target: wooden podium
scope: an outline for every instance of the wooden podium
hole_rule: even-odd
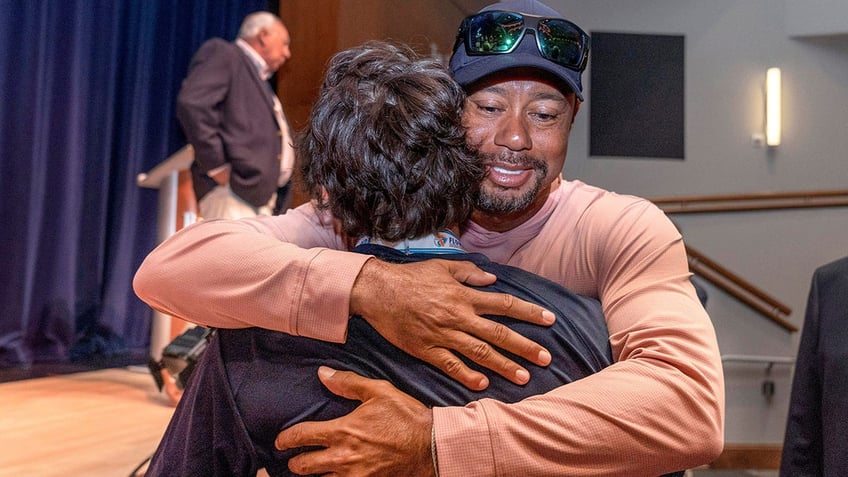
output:
[[[146,173],[140,173],[137,177],[137,184],[141,187],[158,189],[157,224],[157,244],[161,242],[183,227],[192,224],[197,218],[197,205],[192,186],[189,168],[194,159],[194,151],[192,145],[186,145]],[[151,328],[150,351],[151,357],[158,362],[162,357],[162,350],[178,335],[186,328],[186,322],[154,310]]]

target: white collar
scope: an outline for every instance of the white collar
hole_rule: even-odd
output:
[[[416,254],[442,254],[465,253],[458,237],[450,231],[445,230],[441,232],[414,239],[408,239],[396,242],[386,242],[378,238],[364,237],[360,238],[356,245],[372,244],[381,245],[393,248],[402,252],[407,255]]]
[[[272,76],[273,72],[268,71],[268,64],[256,50],[248,43],[241,38],[237,38],[235,42],[249,57],[256,68],[261,79],[266,81]]]

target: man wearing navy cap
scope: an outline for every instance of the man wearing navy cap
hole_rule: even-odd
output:
[[[503,317],[490,317],[557,353],[557,359],[544,367],[521,361],[533,375],[531,381],[520,387],[492,373],[488,388],[474,392],[435,368],[397,349],[359,317],[351,317],[345,344],[325,342],[260,328],[217,329],[192,373],[182,397],[151,461],[146,477],[202,474],[207,477],[255,477],[261,467],[272,477],[289,477],[288,460],[302,449],[276,450],[273,443],[280,430],[300,422],[337,419],[355,410],[359,403],[328,393],[316,375],[320,365],[386,380],[427,406],[461,405],[484,398],[513,403],[587,376],[611,364],[612,360],[605,321],[598,300],[578,296],[557,284],[520,269],[491,262],[481,254],[464,254],[458,232],[476,204],[477,187],[486,171],[477,154],[466,146],[460,115],[466,95],[441,63],[429,57],[419,57],[409,46],[373,41],[337,53],[328,63],[327,74],[297,147],[309,159],[301,168],[305,191],[324,209],[329,210],[347,235],[358,239],[354,250],[395,264],[439,259],[471,262],[498,277],[496,282],[479,290],[507,293],[545,307],[559,318],[548,328]]]
[[[709,463],[723,448],[724,384],[715,331],[693,288],[681,236],[664,214],[648,201],[561,178],[570,130],[583,98],[581,75],[588,57],[589,35],[542,3],[526,0],[497,3],[462,21],[451,62],[452,73],[468,94],[463,116],[467,142],[481,153],[488,168],[477,207],[460,238],[465,249],[544,276],[578,293],[600,299],[607,322],[615,364],[550,392],[510,404],[484,399],[462,407],[426,407],[383,382],[375,382],[348,372],[325,372],[319,377],[330,391],[364,403],[354,413],[327,423],[302,423],[283,431],[275,442],[279,449],[320,446],[289,461],[298,474],[372,475],[380,468],[383,475],[500,476],[601,475],[652,476]],[[305,205],[278,218],[204,222],[169,239],[149,256],[136,278],[136,292],[159,310],[218,327],[256,326],[329,341],[344,341],[350,314],[360,315],[389,342],[439,368],[471,389],[485,389],[489,380],[457,359],[458,352],[520,385],[533,378],[501,349],[543,366],[557,357],[557,350],[544,350],[491,323],[481,315],[497,314],[545,325],[549,319],[539,308],[510,296],[462,292],[462,283],[481,285],[490,280],[473,268],[411,264],[397,265],[343,251],[344,244],[329,227],[320,228],[314,210]],[[432,454],[433,468],[418,466]],[[419,320],[424,326],[408,327],[409,320]]]

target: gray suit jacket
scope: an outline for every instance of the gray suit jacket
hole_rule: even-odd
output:
[[[256,207],[267,204],[276,189],[280,171],[281,135],[274,113],[273,92],[267,82],[261,80],[250,60],[237,45],[219,38],[214,38],[205,42],[193,57],[188,74],[182,85],[177,102],[177,116],[189,141],[195,148],[195,160],[191,167],[194,190],[198,200],[215,187],[215,182],[206,175],[209,171],[228,163],[232,166],[230,184],[233,192]]]
[[[796,363],[780,471],[780,476],[793,477],[848,477],[848,256],[817,268],[813,276]]]

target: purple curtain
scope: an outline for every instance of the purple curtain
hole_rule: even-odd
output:
[[[193,1],[147,0],[27,0],[0,3],[0,194],[0,367],[25,366],[35,362],[72,360],[84,356],[145,352],[148,347],[151,311],[132,293],[131,282],[135,270],[156,241],[156,191],[138,188],[136,174],[150,169],[186,143],[174,116],[174,100],[193,53],[210,36],[234,39],[243,16],[250,12],[269,9],[268,0],[197,0]]]

